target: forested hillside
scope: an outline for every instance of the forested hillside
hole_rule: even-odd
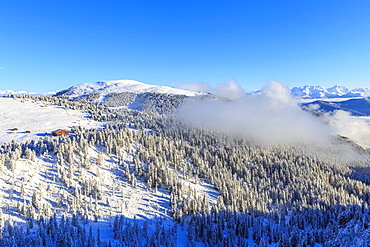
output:
[[[81,126],[73,126],[71,135],[58,137],[46,136],[37,141],[4,143],[0,148],[0,183],[3,188],[0,192],[1,203],[0,218],[0,246],[217,246],[367,246],[370,242],[370,202],[369,151],[339,136],[332,136],[331,143],[326,146],[300,143],[279,145],[268,145],[254,142],[242,135],[212,130],[202,127],[195,127],[182,118],[172,114],[178,105],[178,97],[162,94],[159,102],[175,102],[158,107],[143,107],[139,111],[117,106],[120,95],[110,95],[102,104],[90,103],[90,99],[71,100],[67,98],[46,96],[12,96],[18,100],[46,102],[70,109],[86,111],[92,119],[104,122],[104,128],[86,129]],[[133,103],[134,95],[125,94],[121,101]],[[150,101],[159,95],[146,94]]]

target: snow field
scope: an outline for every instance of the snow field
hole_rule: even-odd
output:
[[[14,140],[17,142],[23,142],[29,140],[38,140],[40,137],[45,136],[45,132],[49,134],[53,131],[60,129],[70,130],[72,126],[83,126],[86,128],[95,128],[101,126],[101,123],[88,119],[85,113],[75,110],[68,110],[62,107],[40,102],[36,103],[30,100],[22,100],[10,98],[0,98],[0,144]],[[18,130],[14,131],[12,130],[16,127]],[[27,130],[31,133],[26,133]]]

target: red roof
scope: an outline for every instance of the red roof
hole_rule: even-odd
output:
[[[51,133],[53,134],[51,135],[56,136],[62,136],[69,135],[69,132],[64,130],[59,130]]]

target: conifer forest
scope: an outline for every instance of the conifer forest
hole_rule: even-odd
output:
[[[67,246],[86,247],[115,247],[132,246],[159,247],[182,246],[193,247],[236,246],[370,246],[370,154],[368,150],[340,136],[332,136],[330,145],[324,146],[303,143],[269,144],[261,143],[236,132],[219,131],[201,126],[195,126],[174,113],[179,106],[190,100],[185,96],[146,94],[141,97],[145,102],[140,110],[134,110],[119,106],[124,102],[134,102],[135,94],[111,94],[104,103],[94,103],[88,96],[74,100],[64,96],[44,96],[12,95],[13,100],[38,102],[85,112],[90,120],[102,123],[102,127],[88,129],[82,126],[72,126],[69,135],[55,137],[48,133],[38,139],[21,142],[11,141],[0,146],[0,182],[3,187],[0,193],[0,246],[61,247]]]

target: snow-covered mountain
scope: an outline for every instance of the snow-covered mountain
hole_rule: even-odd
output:
[[[315,111],[322,113],[333,113],[339,110],[345,111],[350,113],[351,115],[356,116],[370,116],[370,103],[369,99],[365,98],[352,98],[354,99],[350,99],[342,101],[336,101],[332,102],[323,100],[316,100],[312,102],[300,104],[302,105],[300,106],[307,107],[310,109],[315,109]]]
[[[133,80],[114,80],[110,81],[101,81],[93,83],[85,83],[76,85],[57,93],[58,96],[62,95],[71,97],[75,98],[77,97],[81,97],[86,95],[99,93],[103,97],[109,94],[114,93],[123,93],[127,92],[139,94],[146,93],[154,93],[174,95],[194,96],[201,95],[205,95],[205,93],[173,88],[172,87],[164,86],[149,85]]]
[[[101,247],[146,246],[337,246],[342,242],[347,246],[362,246],[369,242],[369,200],[370,182],[369,169],[370,157],[369,152],[343,137],[333,136],[333,141],[298,145],[261,145],[231,127],[231,122],[241,118],[234,112],[222,114],[222,122],[231,132],[218,131],[195,125],[183,117],[116,107],[122,104],[159,109],[171,109],[188,100],[218,100],[213,94],[191,95],[171,93],[167,90],[148,91],[148,85],[137,83],[130,90],[128,84],[102,83],[75,86],[75,92],[68,89],[54,97],[19,95],[0,98],[0,216],[0,246],[97,246]],[[247,120],[267,128],[283,124],[254,114]],[[58,128],[70,130],[70,136],[51,136],[50,131]],[[305,115],[305,129],[321,127],[311,122],[311,115]],[[305,113],[296,108],[286,116],[296,118]],[[363,101],[354,101],[350,104],[367,108]],[[254,111],[259,114],[272,114],[276,112],[274,107],[272,111]],[[222,104],[216,104],[210,111],[219,112]],[[262,101],[248,101],[253,109]],[[330,91],[338,94],[346,90],[338,88]],[[349,103],[343,100],[340,106],[349,108]],[[363,129],[358,121],[354,128]],[[244,107],[237,113],[244,114]],[[257,128],[249,128],[255,133]],[[351,130],[346,124],[342,127]],[[228,101],[225,105],[234,105]]]
[[[300,99],[308,100],[307,101],[303,101],[302,106],[307,107],[311,109],[315,108],[317,112],[324,113],[333,113],[336,111],[340,110],[348,112],[354,116],[370,116],[370,106],[368,97],[370,96],[370,90],[367,88],[361,88],[349,89],[343,86],[335,85],[335,86],[328,88],[321,86],[311,86],[293,87],[291,90],[292,97],[293,96]]]
[[[370,95],[370,90],[367,88],[361,88],[349,89],[345,87],[338,85],[328,88],[326,88],[322,86],[309,86],[305,85],[307,86],[295,87],[291,88],[291,92],[292,96],[299,98],[307,99],[330,98],[342,98],[361,97],[365,97],[369,95]]]
[[[223,98],[209,93],[191,91],[163,86],[148,85],[134,80],[116,80],[114,81],[103,81],[92,83],[79,84],[54,94],[58,97],[65,97],[74,101],[83,103],[92,102],[109,107],[127,107],[128,109],[139,110],[144,110],[155,111],[159,113],[166,113],[173,112],[180,106],[186,103],[204,101],[227,100]]]
[[[0,96],[9,95],[36,95],[38,94],[34,92],[30,93],[25,91],[19,91],[7,90],[3,90],[1,91],[0,89]]]
[[[18,95],[23,95],[40,96],[51,96],[56,94],[58,92],[54,91],[45,93],[33,92],[22,91],[6,90],[0,90],[0,96]]]

